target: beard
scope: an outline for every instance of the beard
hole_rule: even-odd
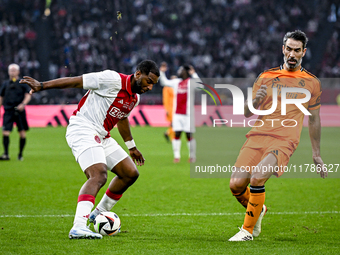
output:
[[[288,69],[292,70],[299,66],[299,64],[300,66],[302,62],[302,58],[301,58],[298,60],[294,59],[296,58],[289,58],[288,60],[286,56],[284,56],[284,62],[286,65]],[[290,61],[293,60],[297,62],[295,64],[291,64],[287,61]]]
[[[142,94],[145,92],[143,91],[142,90],[141,81],[137,80],[136,81],[136,82],[133,88],[132,87],[132,91],[133,93]]]

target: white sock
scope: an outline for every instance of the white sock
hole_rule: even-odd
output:
[[[191,140],[187,142],[189,153],[189,158],[194,159],[196,159],[196,140],[192,138]]]
[[[102,212],[111,211],[111,210],[113,207],[119,200],[116,200],[111,198],[105,194],[104,194],[101,200],[97,206],[96,209],[98,212]]]
[[[92,202],[88,201],[82,201],[78,202],[75,216],[74,220],[73,225],[77,227],[86,227],[87,225],[87,221],[94,205]]]
[[[173,139],[172,142],[173,151],[174,155],[174,158],[179,159],[180,157],[180,156],[181,140],[179,139]]]

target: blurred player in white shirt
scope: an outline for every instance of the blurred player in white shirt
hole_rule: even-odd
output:
[[[189,162],[196,162],[196,141],[193,137],[193,133],[195,133],[194,108],[194,98],[195,88],[204,86],[196,82],[199,80],[194,81],[191,79],[199,79],[199,78],[192,65],[184,65],[179,68],[177,72],[177,75],[179,78],[168,80],[165,74],[167,67],[166,63],[162,63],[160,67],[160,82],[162,86],[168,86],[174,88],[174,99],[173,110],[174,108],[172,125],[175,132],[175,137],[172,141],[173,152],[174,156],[174,163],[178,163],[180,160],[180,154],[181,142],[180,137],[182,132],[185,132],[187,137],[189,152]]]
[[[137,180],[139,173],[135,164],[142,166],[145,160],[141,152],[137,149],[131,133],[128,118],[131,111],[139,102],[139,95],[153,89],[154,84],[158,82],[159,70],[155,62],[147,59],[138,64],[134,74],[127,75],[108,70],[101,72],[91,73],[80,76],[62,78],[44,82],[40,82],[27,76],[22,79],[20,83],[26,83],[32,88],[31,92],[36,92],[47,89],[58,88],[81,88],[89,89],[79,103],[70,120],[66,134],[66,138],[74,156],[88,179],[80,189],[74,222],[69,234],[69,239],[102,239],[101,235],[93,232],[87,228],[87,220],[93,221],[100,212],[111,210],[121,197],[124,192]],[[107,169],[116,174],[110,183],[106,192],[97,207],[90,213],[95,203],[95,197],[107,180]],[[120,134],[128,147],[131,158],[110,135],[110,131],[116,124]]]

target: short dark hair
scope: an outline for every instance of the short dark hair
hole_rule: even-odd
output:
[[[157,76],[161,76],[160,75],[159,69],[157,65],[154,61],[150,60],[144,60],[138,64],[136,68],[137,71],[139,71],[144,74],[148,75],[150,71],[151,72],[153,73]]]
[[[283,40],[283,42],[284,46],[289,38],[299,41],[301,41],[303,45],[303,49],[307,47],[306,46],[308,41],[308,39],[306,35],[303,31],[299,30],[296,30],[292,32],[287,32],[284,37]]]
[[[189,73],[189,72],[191,68],[192,67],[188,64],[184,64],[183,67],[189,77],[191,76]]]
[[[189,64],[184,64],[183,67],[186,71],[189,71],[191,67],[190,66]]]

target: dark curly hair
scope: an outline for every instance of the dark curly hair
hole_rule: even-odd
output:
[[[144,60],[138,64],[136,68],[137,71],[139,71],[144,74],[148,75],[150,71],[151,72],[153,73],[157,76],[161,76],[160,75],[159,69],[157,65],[154,61],[150,60]]]

